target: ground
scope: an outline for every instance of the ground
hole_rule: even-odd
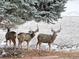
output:
[[[0,55],[3,53],[1,51],[4,49],[5,50],[7,54],[2,56],[1,57],[0,59],[4,58],[5,59],[10,59],[8,58],[13,59],[78,59],[79,57],[79,52],[74,52],[60,51],[49,51],[51,52],[47,51],[41,50],[40,51],[35,49],[29,49],[27,52],[27,49],[20,49],[16,48],[18,49],[8,48],[0,48]]]

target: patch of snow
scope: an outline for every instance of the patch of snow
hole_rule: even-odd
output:
[[[66,11],[62,13],[62,16],[79,16],[79,10],[78,12],[79,8],[78,6],[79,4],[79,0],[68,0],[67,4],[64,6],[68,8],[65,9]]]
[[[79,48],[79,43],[78,45],[79,41],[78,38],[79,40],[79,32],[78,34],[79,30],[79,24],[78,26],[79,22],[78,19],[79,21],[79,17],[75,16],[76,17],[68,16],[67,17],[63,17],[59,22],[59,24],[58,23],[54,25],[45,23],[43,22],[36,23],[35,21],[27,22],[24,24],[20,26],[16,29],[12,30],[17,32],[17,34],[21,32],[25,32],[26,34],[29,30],[33,30],[33,31],[37,29],[37,23],[39,27],[39,32],[35,34],[37,35],[30,41],[30,46],[32,45],[36,45],[37,41],[37,37],[39,33],[42,33],[50,35],[54,33],[51,32],[51,29],[58,30],[59,29],[59,25],[60,23],[62,28],[62,29],[60,33],[58,33],[58,35],[55,41],[53,42],[56,44],[58,45],[56,45],[52,44],[52,48],[50,49],[53,49],[57,51],[62,50],[69,50],[67,51],[71,50],[75,50]],[[5,45],[4,40],[5,42],[5,37],[6,29],[5,31],[1,29],[0,30],[0,44],[1,42],[0,46],[4,45],[3,46]],[[46,49],[50,48],[48,46],[48,44],[43,44],[41,45],[43,49],[43,47]],[[64,49],[62,49],[60,48],[64,45],[68,45],[62,48]],[[26,45],[25,43],[25,47],[28,47]],[[33,47],[35,48],[35,46],[32,46]],[[71,46],[74,45],[75,44],[75,46]]]

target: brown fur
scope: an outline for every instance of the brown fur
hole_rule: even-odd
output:
[[[18,45],[19,45],[23,44],[21,43],[25,41],[27,42],[27,50],[28,48],[28,47],[30,40],[36,35],[34,34],[40,30],[38,29],[35,31],[29,31],[29,33],[19,33],[17,37],[19,42]],[[22,47],[22,46],[21,45],[21,47]]]
[[[49,47],[49,51],[50,51],[51,43],[53,43],[57,36],[57,33],[59,33],[61,29],[61,27],[58,31],[50,30],[54,33],[52,35],[44,34],[39,34],[37,38],[38,40],[36,47],[36,49],[39,43],[39,48],[40,50],[41,43],[48,43]]]
[[[11,40],[13,43],[15,47],[16,43],[16,32],[12,31],[11,32],[9,28],[7,28],[7,32],[5,36],[6,40],[6,46],[8,41],[10,42],[10,46],[11,44]]]

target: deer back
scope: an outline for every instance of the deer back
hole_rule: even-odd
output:
[[[8,32],[7,32],[5,36],[7,40],[8,39],[15,39],[16,37],[16,32],[12,31]]]
[[[39,43],[40,42],[46,43],[51,42],[51,35],[45,34],[39,34],[37,38]]]
[[[29,33],[19,33],[17,37],[18,39],[18,40],[22,41],[26,41],[31,39],[31,37]]]

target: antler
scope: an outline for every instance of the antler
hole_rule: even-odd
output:
[[[60,29],[56,31],[52,29],[50,30],[53,32],[59,33],[61,30],[61,26],[60,24]]]
[[[52,32],[55,32],[55,30],[51,29]]]
[[[57,31],[55,32],[58,33],[61,31],[61,23],[60,25],[60,29]]]
[[[35,33],[39,31],[39,28],[37,23],[37,29],[34,31]]]

